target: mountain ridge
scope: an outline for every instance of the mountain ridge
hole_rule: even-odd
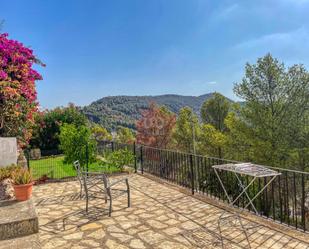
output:
[[[199,115],[200,109],[202,104],[213,95],[213,92],[197,96],[190,96],[174,94],[151,95],[137,96],[122,95],[114,96],[107,96],[94,101],[86,106],[82,107],[82,111],[87,117],[91,121],[99,124],[111,131],[116,129],[118,126],[122,126],[134,129],[136,120],[140,118],[141,111],[148,108],[149,103],[154,102],[160,105],[164,105],[177,115],[181,108],[187,106],[193,109],[193,111]]]

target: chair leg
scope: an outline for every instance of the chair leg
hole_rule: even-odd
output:
[[[88,196],[86,194],[86,213],[88,213]]]
[[[85,191],[86,205],[86,213],[88,213],[88,209],[89,201],[88,191],[87,187],[85,187]]]
[[[127,189],[128,204],[128,208],[129,207],[131,206],[130,197],[130,189],[128,181],[128,179],[124,180],[126,181]]]
[[[105,197],[105,203],[107,203],[107,195],[106,190],[104,195]]]
[[[110,196],[110,200],[109,211],[109,217],[111,217],[112,209],[112,199]]]
[[[82,185],[80,183],[80,200],[82,197]]]

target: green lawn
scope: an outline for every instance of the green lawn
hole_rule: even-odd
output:
[[[58,179],[66,177],[76,176],[76,172],[72,164],[68,164],[64,163],[64,156],[58,156],[56,157],[50,157],[37,160],[30,160],[30,168],[32,171],[34,179],[39,179],[41,176],[46,175],[50,178]],[[99,162],[94,162],[89,165],[89,171],[97,171],[106,173],[110,173],[119,172],[120,170],[116,167],[112,167],[107,165],[103,166],[102,165],[100,166]]]

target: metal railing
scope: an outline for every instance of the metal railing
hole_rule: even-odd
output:
[[[102,142],[99,147],[102,151],[107,150],[112,151],[125,148],[133,151],[135,156],[135,161],[134,168],[142,173],[146,172],[150,174],[191,190],[192,194],[199,193],[226,202],[228,202],[211,166],[228,163],[240,163],[236,161],[191,154],[139,145],[133,144],[121,144],[114,142]],[[309,173],[280,168],[268,167],[278,171],[281,173],[259,197],[254,200],[254,204],[261,216],[294,227],[303,231],[308,231],[309,225]],[[226,172],[222,172],[222,178],[226,185],[228,194],[232,197],[238,196],[240,188],[233,174]],[[248,189],[248,194],[254,196],[270,179],[266,178],[259,180]],[[235,207],[242,208],[246,206],[248,201],[244,196],[235,203]],[[248,176],[240,178],[247,183],[252,179]],[[249,207],[248,211],[251,211]]]
[[[151,147],[134,144],[123,144],[107,141],[102,141],[97,144],[97,154],[107,153],[121,149],[131,150],[135,157],[134,163],[131,166],[135,168],[135,172],[147,173],[186,188],[190,190],[192,194],[199,193],[224,202],[228,202],[212,167],[211,166],[228,163],[240,163],[236,161],[210,157]],[[309,231],[309,173],[287,169],[270,167],[281,173],[259,197],[254,200],[254,204],[257,209],[258,213],[262,216],[304,231]],[[50,179],[66,179],[77,175],[71,164],[66,164],[63,162],[64,156],[58,152],[51,156],[43,157],[39,160],[29,159],[29,166],[32,170],[36,179],[46,176]],[[239,192],[240,188],[233,174],[226,172],[222,172],[222,177],[228,193],[231,197],[235,197]],[[249,196],[254,196],[269,180],[268,178],[259,180],[248,189]],[[245,207],[248,201],[244,196],[235,203],[236,207],[241,208]],[[248,176],[240,178],[247,183],[252,179]]]
[[[40,153],[31,153],[31,149],[28,149],[23,152],[27,158],[28,168],[31,169],[34,180],[39,182],[43,182],[47,180],[71,180],[70,178],[78,176],[74,168],[72,163],[65,163],[65,156],[62,151],[56,149],[52,150],[45,150],[33,149]],[[110,152],[117,150],[126,148],[131,151],[133,150],[133,145],[117,144],[111,143],[99,142],[97,145],[97,149],[96,154],[102,156],[103,153]],[[86,150],[84,164],[83,166],[86,171],[90,170],[91,171],[102,170],[102,165],[99,159],[93,162],[89,162],[89,152],[86,144]],[[109,173],[115,173],[112,169],[105,169]]]

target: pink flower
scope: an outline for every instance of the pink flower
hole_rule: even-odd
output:
[[[18,115],[19,120],[12,120],[11,128],[17,127],[15,136],[19,137],[22,141],[28,141],[31,136],[31,129],[28,128],[32,126],[34,118],[33,114],[38,111],[37,94],[35,86],[35,81],[43,78],[37,71],[33,69],[33,64],[39,64],[44,66],[34,55],[32,50],[26,47],[21,43],[17,41],[9,39],[7,33],[0,34],[0,79],[5,87],[0,87],[0,98],[4,103],[3,109],[7,108],[9,114],[13,103],[14,105],[14,109],[21,115]],[[22,130],[23,135],[19,134]]]
[[[8,76],[7,73],[2,70],[0,70],[0,80],[5,80],[7,77]]]

